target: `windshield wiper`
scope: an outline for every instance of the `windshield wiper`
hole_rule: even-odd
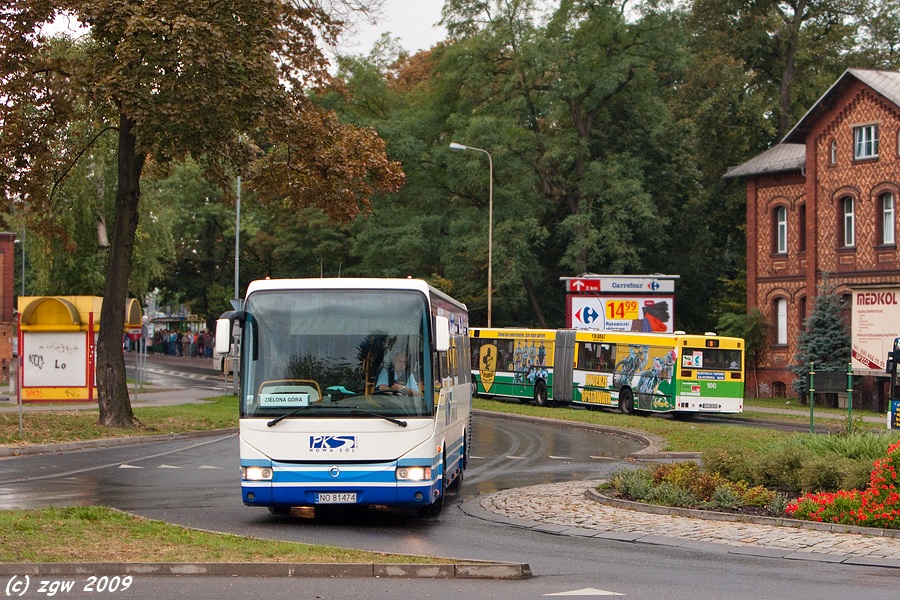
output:
[[[363,409],[352,407],[342,407],[352,411],[371,416],[383,419],[390,422],[395,424],[401,427],[407,427],[408,423],[405,421],[381,414]]]
[[[281,421],[302,411],[307,409],[312,405],[307,405],[305,406],[301,406],[277,417],[267,422],[267,427],[272,427],[277,424]]]
[[[401,427],[407,427],[408,423],[405,421],[357,407],[345,407],[330,407],[337,410],[337,408],[383,419],[393,423]],[[313,406],[318,406],[318,404],[312,405],[302,406],[281,415],[267,422],[267,427],[272,427],[287,418],[305,410]]]

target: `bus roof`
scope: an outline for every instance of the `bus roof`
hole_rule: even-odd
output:
[[[358,290],[363,289],[396,290],[413,290],[422,292],[430,297],[437,296],[465,310],[465,304],[440,291],[423,280],[407,278],[361,278],[343,277],[341,278],[306,278],[284,279],[265,279],[252,281],[247,288],[246,296],[259,291],[312,289],[329,290]]]
[[[743,345],[743,340],[739,338],[709,334],[689,334],[682,332],[642,332],[620,331],[608,331],[588,329],[576,329],[576,339],[581,339],[596,334],[618,339],[625,343],[650,343],[660,340],[676,343],[680,341],[696,344],[702,344],[706,340],[726,340],[730,343],[739,342]]]

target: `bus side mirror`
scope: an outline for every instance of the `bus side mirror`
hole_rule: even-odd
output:
[[[220,354],[229,354],[232,342],[231,337],[231,331],[232,321],[226,318],[219,318],[216,323],[215,344],[215,351]]]
[[[245,316],[242,311],[226,311],[216,322],[215,345],[215,352],[219,354],[229,354],[234,340],[232,339],[235,320],[242,324]]]
[[[439,352],[447,352],[450,348],[450,332],[449,321],[446,317],[438,316],[434,316],[434,342],[435,350]]]

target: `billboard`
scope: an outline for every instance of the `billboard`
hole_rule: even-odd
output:
[[[884,372],[886,367],[887,355],[893,348],[893,339],[900,336],[900,288],[874,288],[870,289],[853,289],[853,295],[851,325],[851,365],[853,370],[872,370]]]
[[[643,295],[632,295],[568,294],[567,299],[567,328],[612,331],[673,332],[674,314],[674,300],[673,296]]]

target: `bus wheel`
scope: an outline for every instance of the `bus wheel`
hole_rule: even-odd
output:
[[[534,391],[534,404],[538,406],[547,406],[547,391],[545,383],[543,381],[539,381],[535,384]]]
[[[622,414],[634,414],[633,394],[630,388],[623,388],[619,393],[619,409]]]
[[[447,489],[457,495],[461,494],[462,490],[462,485],[464,477],[464,470],[460,462],[460,468],[459,472],[457,476]]]
[[[419,509],[419,516],[426,518],[434,518],[440,515],[443,508],[444,498],[446,487],[446,460],[444,460],[444,467],[443,472],[440,478],[440,493],[437,499],[430,505],[424,506]]]

